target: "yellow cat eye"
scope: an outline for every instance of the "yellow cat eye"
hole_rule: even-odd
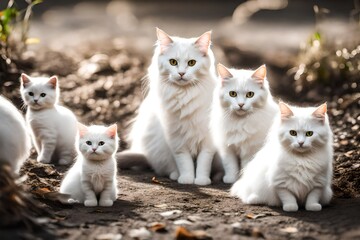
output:
[[[236,97],[237,96],[237,92],[233,91],[230,91],[229,94],[230,97]]]
[[[251,92],[247,92],[246,95],[247,98],[252,98],[254,96],[254,92],[250,91]]]
[[[313,135],[313,131],[307,131],[305,134],[305,136],[310,137]]]
[[[289,130],[291,131],[289,132],[291,136],[297,136],[297,132],[293,130]]]
[[[178,64],[177,60],[173,59],[170,59],[169,62],[172,66],[176,66]]]
[[[188,62],[188,66],[192,66],[191,67],[195,65],[196,64],[196,60],[189,60]]]

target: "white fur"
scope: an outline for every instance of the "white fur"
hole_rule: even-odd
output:
[[[21,93],[23,100],[28,107],[26,115],[27,123],[31,129],[32,139],[38,154],[37,161],[44,163],[48,163],[56,161],[60,164],[70,164],[73,160],[75,152],[75,141],[77,130],[76,126],[77,122],[76,118],[72,111],[58,104],[59,92],[58,81],[56,77],[52,77],[56,85],[55,87],[49,83],[51,78],[43,78],[41,77],[33,78],[23,74],[22,76]],[[43,93],[47,94],[44,98],[39,95]],[[31,92],[34,96],[30,96]],[[36,99],[38,102],[34,103]]]
[[[4,162],[9,164],[14,172],[18,173],[20,168],[25,160],[29,157],[31,145],[31,140],[26,128],[26,124],[24,119],[22,115],[14,105],[6,99],[0,95],[0,117],[1,121],[0,126],[0,162]]]
[[[326,114],[323,121],[315,118],[312,114],[316,108],[302,108],[290,107],[294,115],[286,119],[281,119],[279,115],[270,132],[265,145],[256,155],[254,159],[247,165],[240,179],[235,183],[231,189],[231,194],[238,197],[246,204],[266,204],[272,206],[282,206],[284,211],[298,211],[298,204],[305,205],[306,210],[313,211],[320,211],[322,204],[328,204],[332,196],[331,184],[332,174],[332,160],[333,156],[332,141],[332,134]],[[291,136],[289,130],[294,130],[298,132],[298,136]],[[306,131],[313,131],[313,136],[307,137],[304,135]],[[303,147],[300,147],[299,142],[304,142]]]
[[[167,41],[161,41],[165,33],[158,29],[158,36],[159,40],[150,66],[148,70],[150,83],[148,95],[140,106],[139,112],[130,134],[131,147],[130,151],[144,154],[150,164],[157,174],[167,176],[183,184],[191,184],[206,185],[211,183],[210,176],[211,163],[214,153],[214,149],[209,131],[209,114],[215,82],[214,56],[208,45],[205,50],[196,45],[197,38],[190,38],[168,37]],[[175,59],[180,63],[176,66],[171,66],[168,59]],[[196,64],[191,67],[187,65],[190,59],[196,59]],[[185,73],[184,77],[186,81],[178,79],[181,72]],[[196,173],[194,166],[195,158],[197,162]],[[159,30],[164,34],[159,37]],[[210,33],[204,33],[208,35],[210,42]]]
[[[66,194],[70,194],[71,198],[69,202],[75,202],[84,203],[85,206],[112,206],[117,197],[117,168],[115,154],[118,148],[118,138],[116,134],[114,137],[109,137],[106,132],[108,128],[101,126],[89,126],[87,132],[77,140],[77,146],[78,156],[76,162],[67,173],[61,184],[60,192]],[[104,141],[104,145],[100,146],[99,142]],[[91,141],[91,145],[87,145],[87,141]],[[93,148],[96,149],[94,154]]]
[[[252,76],[255,71],[245,70],[227,69],[232,76],[224,80],[220,73],[218,85],[215,90],[211,116],[211,127],[213,140],[222,161],[225,172],[223,179],[224,183],[233,183],[238,179],[240,166],[243,168],[254,156],[256,152],[260,150],[264,143],[267,134],[272,124],[278,108],[271,95],[268,82],[265,77],[260,85]],[[254,96],[250,98],[246,98],[246,93],[250,91],[254,92]],[[237,97],[231,97],[228,93],[233,90],[237,93]],[[241,110],[239,104],[244,104]]]

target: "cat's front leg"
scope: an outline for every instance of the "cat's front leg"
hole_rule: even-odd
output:
[[[308,195],[306,200],[305,209],[308,211],[320,211],[322,208],[321,204],[319,203],[323,190],[320,188],[314,188]]]
[[[220,154],[221,160],[224,168],[225,174],[223,178],[224,183],[233,183],[238,179],[239,167],[239,161],[235,153],[229,149],[227,149],[227,150],[221,153]]]
[[[214,154],[214,151],[206,149],[202,150],[201,150],[197,158],[196,177],[194,183],[198,185],[207,185],[211,184],[211,181],[210,177],[212,162]]]
[[[95,193],[92,189],[92,186],[90,181],[85,179],[86,180],[82,180],[81,185],[83,193],[84,191],[85,198],[84,202],[84,206],[89,207],[93,207],[98,205],[98,202]]]
[[[112,206],[113,204],[113,202],[116,198],[116,187],[112,180],[109,180],[105,182],[104,190],[101,192],[99,202],[99,206],[103,206],[105,207]]]
[[[56,141],[55,141],[52,139],[42,139],[41,146],[41,150],[37,158],[37,161],[43,163],[50,163],[51,161],[51,159],[56,147]]]
[[[72,163],[73,161],[73,149],[69,148],[71,149],[67,148],[69,149],[62,149],[59,155],[59,165],[67,165]]]
[[[190,153],[188,152],[179,152],[174,154],[175,161],[180,175],[178,178],[178,183],[183,184],[193,184],[194,182],[195,175],[194,170],[194,165],[193,160]]]
[[[277,188],[276,191],[282,203],[282,205],[283,211],[290,212],[294,212],[298,211],[298,206],[297,201],[294,195],[288,190],[284,188]]]

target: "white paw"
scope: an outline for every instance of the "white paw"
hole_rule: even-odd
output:
[[[249,204],[260,204],[260,200],[258,196],[259,195],[257,195],[253,193],[254,194],[252,194],[246,199],[246,203]]]
[[[60,159],[58,163],[60,165],[68,165],[73,161],[70,159]]]
[[[112,206],[113,205],[113,201],[111,200],[100,200],[99,202],[99,206],[108,207]]]
[[[290,212],[294,212],[298,211],[298,205],[296,204],[284,204],[283,207],[283,211]]]
[[[85,200],[84,202],[84,206],[88,207],[92,207],[97,206],[97,200]]]
[[[225,175],[223,178],[223,182],[225,183],[229,183],[229,184],[233,183],[237,180],[237,176],[236,175],[232,175],[228,174],[229,175]]]
[[[37,159],[38,162],[42,163],[47,164],[51,162],[51,159],[49,158],[45,158],[41,156],[38,156]]]
[[[176,180],[179,178],[179,173],[176,171],[174,171],[170,173],[169,177],[170,179],[175,181]]]
[[[317,203],[313,203],[311,204],[306,204],[305,209],[308,211],[321,211],[322,209],[322,208],[321,204]]]
[[[79,201],[74,199],[70,199],[72,198],[68,199],[68,203],[71,204],[79,203]]]
[[[194,182],[194,177],[189,175],[180,175],[178,179],[177,178],[178,183],[183,184],[193,184]]]
[[[199,177],[195,178],[194,183],[197,185],[201,185],[203,186],[212,184],[211,183],[211,179],[208,177],[207,177],[201,176],[203,177]]]

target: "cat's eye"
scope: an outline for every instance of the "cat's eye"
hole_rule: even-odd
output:
[[[196,64],[196,60],[192,60],[194,59],[188,61],[188,66],[192,66],[191,67],[195,65]]]
[[[237,96],[237,92],[233,91],[230,91],[229,93],[230,97],[236,97]]]
[[[254,92],[250,91],[246,93],[246,97],[248,98],[252,98],[254,96]]]
[[[294,130],[290,130],[290,132],[289,132],[291,136],[297,136],[297,132]]]
[[[172,66],[176,66],[178,64],[177,60],[173,59],[170,59],[169,62]]]
[[[310,137],[313,135],[313,131],[307,131],[305,134],[305,136]]]
[[[97,144],[100,146],[104,145],[106,143],[103,141],[101,141]]]
[[[92,142],[90,141],[86,141],[87,146],[88,145],[92,145]]]
[[[34,93],[33,92],[29,92],[28,95],[30,96],[34,96]]]
[[[40,95],[41,97],[45,97],[47,95],[45,93],[41,93]]]

